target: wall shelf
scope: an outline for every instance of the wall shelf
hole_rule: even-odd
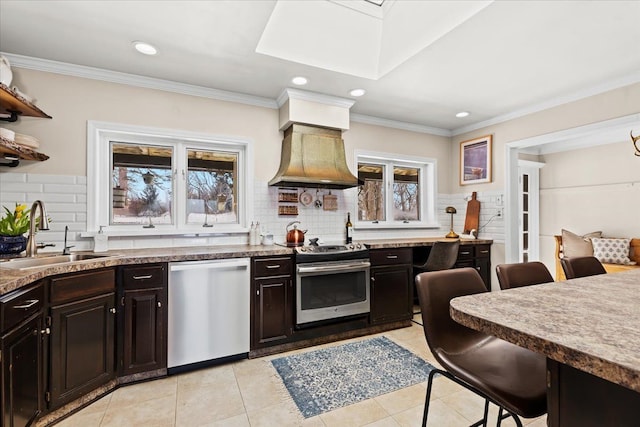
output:
[[[46,118],[52,118],[45,113],[31,102],[5,85],[0,82],[0,121],[16,122],[19,116]],[[0,166],[6,166],[13,167],[18,166],[20,160],[42,161],[46,160],[50,157],[0,136]]]

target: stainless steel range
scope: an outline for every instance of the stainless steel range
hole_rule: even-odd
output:
[[[303,246],[295,248],[296,270],[296,326],[305,325],[310,323],[369,313],[370,309],[370,273],[369,250],[362,244],[334,245]]]

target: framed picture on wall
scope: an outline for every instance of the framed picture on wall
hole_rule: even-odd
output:
[[[489,135],[466,141],[460,142],[460,185],[462,185],[491,182],[492,176],[491,172],[492,158],[492,136]]]

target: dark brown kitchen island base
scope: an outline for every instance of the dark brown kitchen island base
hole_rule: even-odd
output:
[[[548,382],[548,427],[578,427],[601,426],[634,427],[640,425],[640,393],[564,364],[547,358]]]
[[[404,320],[395,322],[345,331],[338,331],[339,328],[344,328],[342,324],[327,325],[323,331],[326,335],[303,339],[296,341],[264,348],[254,349],[249,352],[249,358],[255,358],[317,345],[369,335],[411,326],[412,324],[411,320]],[[337,331],[330,331],[333,327]]]

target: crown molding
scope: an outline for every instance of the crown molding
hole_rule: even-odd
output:
[[[576,101],[640,82],[640,71],[602,84],[598,85],[563,96],[551,99],[547,101],[516,110],[506,114],[497,116],[488,120],[457,128],[452,130],[451,135],[455,136],[514,119]]]
[[[276,100],[234,92],[181,83],[91,67],[1,52],[14,67],[104,81],[176,93],[273,109],[279,109],[288,98],[299,99],[348,108],[355,104],[354,100],[294,89],[286,88]],[[448,137],[455,136],[511,120],[568,103],[640,82],[640,71],[618,79],[564,96],[556,98],[483,121],[450,130],[434,127],[358,114],[350,114],[351,121],[416,132]]]
[[[452,135],[451,131],[447,129],[433,127],[398,121],[380,118],[372,116],[357,114],[351,114],[350,117],[351,121],[375,125],[420,133],[430,134],[447,137],[451,137]]]
[[[96,68],[38,58],[30,57],[1,52],[9,61],[12,67],[15,67],[72,76],[158,90],[225,101],[232,102],[273,109],[279,108],[276,102],[272,99],[248,95],[240,93],[209,88],[166,80]]]

